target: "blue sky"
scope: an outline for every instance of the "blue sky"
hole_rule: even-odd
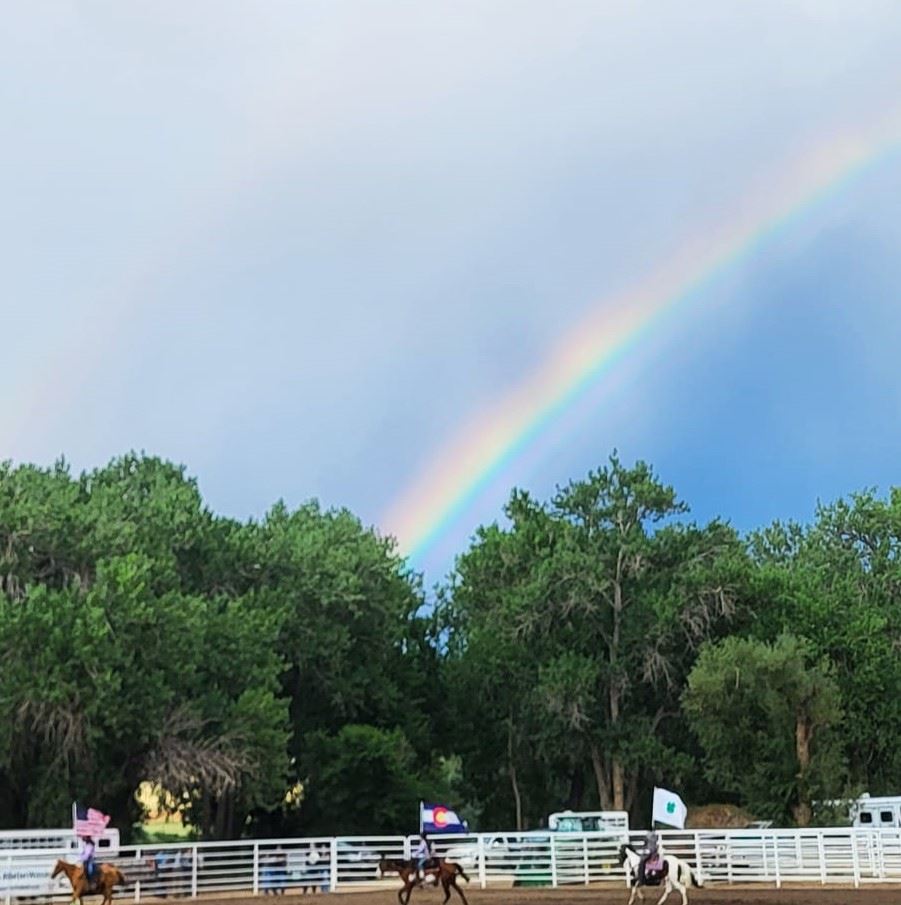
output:
[[[901,91],[901,15],[894,0],[665,4],[647,2],[277,3],[86,3],[17,5],[0,40],[6,133],[2,151],[3,379],[0,456],[46,464],[63,453],[80,469],[135,447],[187,463],[215,510],[240,517],[262,514],[277,498],[348,506],[374,525],[413,478],[479,408],[521,381],[595,301],[641,278],[692,234],[739,208],[802,148],[825,143],[848,126],[896,110]],[[590,394],[489,488],[416,565],[438,581],[478,523],[495,518],[513,482],[542,493],[602,462],[612,448],[652,461],[702,518],[723,514],[744,530],[778,517],[808,518],[816,503],[863,486],[897,484],[901,445],[901,220],[901,156],[890,156],[745,259],[618,368],[615,393]]]

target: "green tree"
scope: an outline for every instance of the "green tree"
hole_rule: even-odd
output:
[[[396,833],[401,830],[408,830],[416,825],[420,800],[436,791],[424,781],[414,750],[400,730],[383,730],[372,726],[348,724],[334,734],[315,732],[306,736],[302,764],[305,774],[303,786],[305,819],[321,833],[336,834]]]
[[[851,785],[878,794],[893,794],[901,777],[901,754],[892,740],[901,729],[901,588],[901,491],[895,490],[884,500],[867,491],[819,508],[813,525],[777,524],[752,536],[752,550],[757,566],[755,578],[758,615],[750,629],[757,638],[771,641],[782,631],[804,636],[818,656],[827,658],[834,666],[834,678],[839,687],[845,719],[841,728],[842,743],[849,764]]]
[[[154,459],[130,455],[74,480],[63,462],[50,469],[0,467],[0,707],[0,821],[13,826],[53,826],[65,819],[73,798],[86,799],[108,810],[125,836],[140,813],[133,794],[143,779],[161,780],[181,796],[229,797],[244,808],[277,803],[283,795],[286,766],[286,702],[278,698],[281,663],[274,649],[278,627],[271,617],[204,583],[203,561],[221,541],[221,532],[183,470]],[[244,818],[237,815],[208,831],[231,835]]]
[[[843,792],[845,778],[839,741],[833,730],[842,718],[840,695],[829,661],[815,659],[810,643],[789,635],[782,635],[772,644],[732,636],[704,648],[690,674],[683,704],[705,752],[705,767],[712,781],[737,794],[753,812],[780,819],[790,814],[799,826],[810,824],[813,797],[836,798]]]
[[[631,809],[642,777],[685,770],[686,758],[666,742],[667,724],[678,720],[678,694],[699,642],[720,632],[735,610],[735,576],[747,566],[737,538],[730,528],[715,522],[703,528],[675,521],[686,509],[644,462],[627,469],[614,455],[607,466],[559,490],[549,505],[541,505],[524,493],[514,492],[506,511],[511,527],[482,529],[471,550],[459,559],[449,622],[460,634],[454,654],[476,680],[483,675],[486,694],[492,677],[506,672],[515,724],[524,726],[532,747],[513,744],[513,749],[560,771],[574,788],[589,764],[599,803],[606,808]],[[489,709],[470,692],[467,697],[478,725],[503,725],[498,704]],[[501,736],[495,728],[492,750],[501,749]]]
[[[312,501],[293,511],[278,503],[261,523],[238,531],[231,540],[254,567],[246,585],[254,606],[274,616],[279,626],[275,647],[282,664],[282,690],[290,705],[290,784],[307,782],[312,765],[309,745],[322,751],[322,739],[335,737],[347,725],[401,733],[416,756],[410,767],[416,773],[430,770],[435,756],[435,724],[440,720],[441,698],[438,655],[431,637],[432,621],[421,615],[422,595],[416,579],[394,549],[393,541],[381,538],[346,510],[323,510]],[[324,832],[327,809],[310,804],[317,798],[306,796],[298,812],[285,816],[282,831]]]
[[[511,630],[524,602],[521,584],[528,564],[535,562],[533,544],[541,544],[541,535],[534,525],[524,526],[519,532],[507,533],[495,527],[480,530],[476,548],[459,560],[455,587],[441,599],[439,617],[448,634],[448,655],[445,665],[445,682],[452,697],[452,729],[447,741],[462,757],[464,777],[486,819],[499,824],[510,818],[519,831],[527,826],[529,805],[537,812],[541,800],[529,801],[527,774],[536,757],[536,725],[533,696],[538,658]]]

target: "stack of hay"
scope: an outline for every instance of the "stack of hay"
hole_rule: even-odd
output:
[[[749,827],[754,821],[754,817],[747,812],[737,806],[728,804],[713,804],[689,809],[686,821],[686,829],[741,829]]]

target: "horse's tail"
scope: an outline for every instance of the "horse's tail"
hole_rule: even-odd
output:
[[[703,882],[699,868],[692,868],[686,864],[686,868],[691,885],[698,888],[703,887]]]
[[[465,872],[461,864],[455,862],[456,873],[463,878],[465,882],[469,883],[470,881],[468,876]]]
[[[125,876],[121,869],[116,868],[116,883],[120,885],[126,885],[128,881]]]

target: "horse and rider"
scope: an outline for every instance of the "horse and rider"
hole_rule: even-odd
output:
[[[674,856],[665,854],[656,831],[652,830],[646,836],[642,847],[638,849],[628,844],[621,845],[619,859],[621,865],[625,867],[631,891],[628,905],[632,905],[636,897],[643,901],[643,887],[655,887],[663,885],[665,890],[657,905],[664,901],[674,889],[681,894],[682,905],[687,905],[687,887],[692,886],[701,886],[702,882],[697,872],[686,862]]]
[[[422,832],[417,846],[410,860],[382,858],[379,863],[379,871],[382,876],[388,873],[397,873],[404,884],[398,892],[399,905],[407,905],[414,888],[422,887],[428,879],[435,886],[441,885],[445,894],[442,905],[446,905],[450,897],[450,890],[454,888],[464,905],[468,905],[466,896],[456,883],[459,876],[468,883],[469,879],[461,865],[437,856],[434,846],[426,833]]]
[[[51,877],[54,878],[60,874],[65,874],[72,886],[72,902],[81,903],[83,895],[98,894],[103,896],[103,905],[110,905],[115,887],[126,883],[125,877],[119,869],[107,863],[98,864],[95,859],[96,847],[92,837],[84,836],[78,858],[79,863],[74,864],[61,860],[57,861]]]

